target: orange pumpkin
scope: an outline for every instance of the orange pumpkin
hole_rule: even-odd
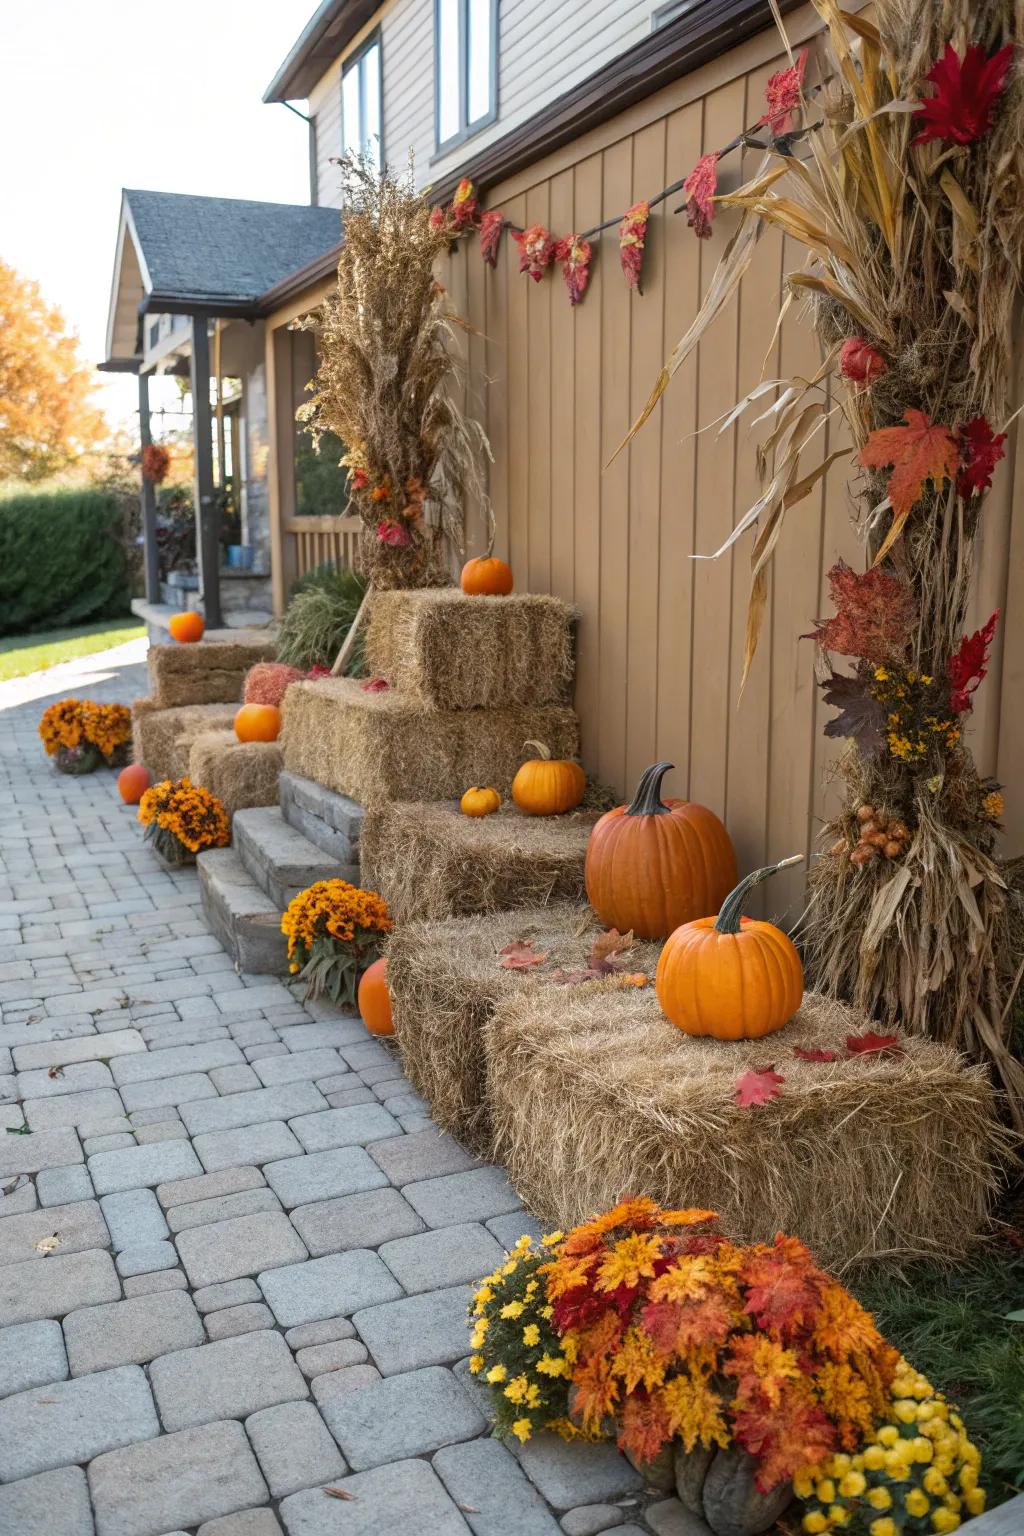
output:
[[[490,555],[471,559],[464,565],[461,575],[461,588],[467,595],[509,595],[513,589],[513,573],[508,564],[499,558]]]
[[[655,982],[657,996],[665,1016],[686,1034],[728,1040],[761,1038],[781,1028],[795,1015],[803,996],[803,966],[794,944],[782,930],[769,922],[749,920],[741,915],[742,905],[750,889],[780,869],[802,861],[798,855],[748,874],[727,897],[717,917],[706,917],[682,925],[668,938],[659,957]]]
[[[494,788],[473,786],[462,794],[460,808],[463,814],[470,817],[483,817],[499,810],[502,798]]]
[[[141,764],[130,764],[121,771],[117,780],[117,786],[124,803],[131,805],[137,805],[151,781],[149,771]]]
[[[359,983],[357,998],[360,1015],[369,1033],[376,1035],[394,1035],[394,1029],[390,995],[386,980],[387,962],[384,957],[371,964],[363,973]]]
[[[520,810],[532,815],[552,815],[566,812],[578,806],[585,792],[586,784],[584,772],[580,764],[572,760],[552,758],[550,751],[544,744],[529,740],[524,744],[527,749],[534,748],[539,755],[524,762],[517,772],[512,784],[512,798]]]
[[[690,801],[660,798],[663,778],[673,765],[662,761],[644,771],[630,805],[609,810],[593,827],[586,854],[585,881],[588,900],[604,925],[646,940],[663,939],[679,926],[718,909],[738,879],[736,856],[726,828],[711,810]]]
[[[199,613],[190,610],[173,614],[168,621],[169,632],[174,640],[180,643],[193,643],[202,639],[205,629],[205,623],[203,617]]]
[[[281,728],[281,712],[276,706],[263,704],[246,704],[239,709],[235,717],[234,724],[235,733],[240,742],[272,742],[276,740]]]

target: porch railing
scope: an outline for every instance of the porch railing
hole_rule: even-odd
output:
[[[329,563],[339,567],[354,567],[360,523],[359,517],[350,515],[310,515],[286,517],[281,521],[285,545],[285,564],[292,581],[320,564]]]

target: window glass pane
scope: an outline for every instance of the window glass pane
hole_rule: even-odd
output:
[[[374,43],[363,56],[360,65],[362,73],[364,117],[364,149],[378,169],[380,168],[381,126],[380,95],[380,48],[378,43]]]
[[[468,123],[472,124],[488,114],[492,108],[491,92],[492,16],[492,0],[468,0]]]
[[[358,63],[344,72],[342,82],[342,135],[343,153],[357,155],[361,150],[360,94],[360,69]]]
[[[460,52],[459,29],[459,0],[438,0],[438,29],[436,53],[436,64],[438,75],[438,140],[443,143],[458,133],[460,128],[459,57]]]

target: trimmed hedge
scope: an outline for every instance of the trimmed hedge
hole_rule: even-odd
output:
[[[63,488],[0,497],[0,634],[21,634],[42,628],[61,627],[130,613],[132,559],[124,503],[114,490]]]

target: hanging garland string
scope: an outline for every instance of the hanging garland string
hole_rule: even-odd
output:
[[[481,210],[472,181],[462,178],[449,206],[434,208],[431,218],[435,228],[449,228],[453,241],[477,231],[482,259],[488,266],[496,267],[502,236],[506,231],[519,248],[519,271],[539,283],[553,263],[560,262],[571,306],[580,304],[589,283],[594,238],[616,226],[619,232],[620,265],[629,287],[642,294],[642,270],[650,211],[676,193],[684,192],[684,200],[673,212],[687,212],[687,221],[699,239],[711,236],[719,160],[741,148],[773,149],[791,155],[794,145],[812,128],[791,129],[793,117],[801,105],[808,49],[804,50],[793,64],[771,76],[765,88],[766,111],[756,122],[718,150],[701,155],[691,172],[647,199],[636,202],[624,212],[582,231],[559,237],[540,223],[524,227],[505,217],[501,210]],[[768,128],[770,139],[758,138],[758,130]]]

